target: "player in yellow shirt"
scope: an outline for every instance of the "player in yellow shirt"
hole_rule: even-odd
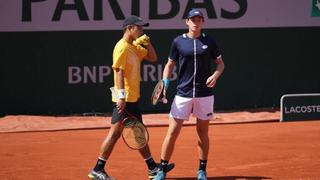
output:
[[[122,39],[119,40],[115,46],[113,53],[113,63],[112,67],[114,72],[114,91],[112,99],[114,103],[114,107],[112,116],[111,125],[109,132],[102,144],[99,156],[96,164],[92,171],[88,175],[89,179],[102,180],[109,180],[114,179],[107,175],[104,169],[106,162],[111,154],[114,146],[121,135],[123,129],[121,125],[121,120],[128,115],[132,115],[136,117],[142,122],[142,116],[138,104],[140,96],[140,71],[141,63],[144,59],[153,62],[157,62],[157,56],[149,37],[143,34],[143,27],[147,26],[150,24],[143,21],[140,17],[134,16],[129,16],[124,20],[123,27],[124,31]],[[145,160],[148,167],[148,175],[151,180],[156,175],[159,170],[159,165],[153,160],[148,144],[145,147],[139,150],[140,153]],[[169,172],[174,166],[174,164],[170,164],[167,169]]]

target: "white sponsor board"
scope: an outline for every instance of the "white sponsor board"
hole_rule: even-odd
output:
[[[320,12],[320,0],[219,0],[0,0],[0,31],[60,31],[83,30],[117,30],[122,29],[122,24],[124,17],[133,14],[140,16],[151,24],[149,29],[179,29],[186,28],[184,21],[185,14],[192,8],[198,8],[202,10],[206,17],[206,28],[245,28],[268,27],[316,27],[320,26],[320,17],[316,17]]]

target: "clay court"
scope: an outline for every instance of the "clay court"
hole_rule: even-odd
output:
[[[211,149],[209,157],[209,163],[207,168],[209,180],[233,180],[294,179],[320,179],[320,142],[320,121],[288,122],[282,123],[278,121],[279,111],[257,112],[243,112],[232,112],[218,113],[215,120],[210,124]],[[109,118],[101,117],[54,117],[32,116],[8,116],[0,119],[1,130],[0,153],[0,180],[35,179],[87,179],[87,174],[95,162],[100,145],[108,130]],[[196,132],[192,119],[183,129],[177,141],[175,150],[171,162],[176,162],[176,167],[168,174],[167,179],[186,180],[195,179],[198,166],[197,151],[195,147],[196,141]],[[140,180],[147,179],[146,166],[137,152],[129,149],[120,139],[107,165],[107,172],[119,180]],[[150,145],[155,159],[159,160],[161,145],[167,129],[166,124],[167,120],[165,114],[150,114],[144,116],[150,135]],[[86,123],[88,128],[84,127]]]

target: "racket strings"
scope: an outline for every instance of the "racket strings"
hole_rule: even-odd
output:
[[[159,82],[156,86],[153,93],[152,99],[152,103],[153,105],[157,104],[157,103],[163,94],[162,95],[163,89],[163,83],[161,82]]]
[[[134,149],[139,149],[143,147],[147,144],[148,140],[148,134],[146,128],[142,123],[135,120],[126,120],[128,121],[124,122],[123,137],[128,146]]]

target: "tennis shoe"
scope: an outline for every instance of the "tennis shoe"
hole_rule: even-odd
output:
[[[164,180],[166,176],[166,173],[162,170],[160,170],[153,179],[154,180]]]
[[[92,180],[116,180],[116,179],[109,176],[107,174],[105,171],[98,171],[92,170],[88,175],[88,177]]]
[[[154,179],[154,178],[161,169],[160,170],[161,164],[157,163],[157,166],[152,170],[148,170],[148,175],[149,179]],[[167,165],[167,169],[166,172],[168,172],[172,170],[175,166],[175,164],[173,163],[171,163]]]
[[[198,171],[197,180],[207,180],[206,172],[207,171],[201,170]]]

